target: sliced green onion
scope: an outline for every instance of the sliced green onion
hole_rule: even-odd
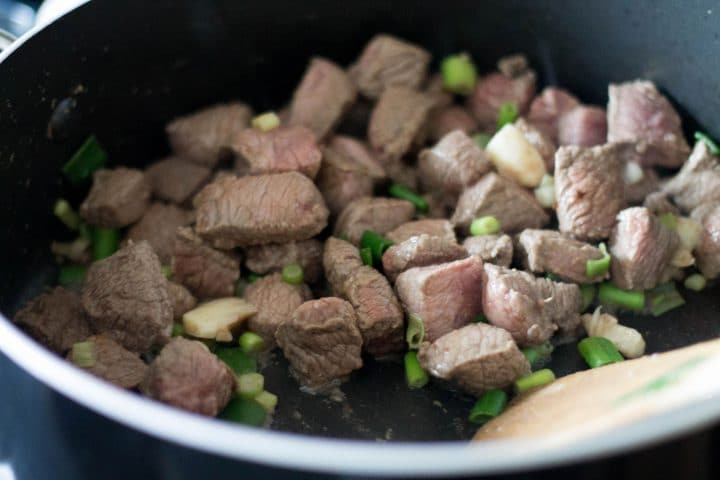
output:
[[[596,293],[597,289],[594,284],[583,284],[579,286],[582,295],[583,301],[582,311],[586,311],[592,304],[595,298]]]
[[[394,244],[393,242],[378,234],[372,231],[365,230],[362,235],[360,245],[361,249],[366,248],[370,248],[374,260],[378,262],[382,262],[382,255],[388,248]]]
[[[554,282],[560,282],[561,280],[559,276],[551,272],[547,272],[545,275],[545,278]]]
[[[488,319],[484,313],[481,313],[474,316],[472,321],[475,323],[489,323]]]
[[[66,164],[62,168],[63,174],[73,183],[77,184],[86,180],[98,169],[104,166],[107,159],[107,155],[93,134],[83,144]]]
[[[262,426],[265,422],[267,414],[266,410],[260,403],[253,399],[247,399],[239,397],[230,401],[229,403],[220,415],[220,418],[252,426]]]
[[[607,305],[614,305],[636,311],[642,311],[645,305],[645,293],[642,291],[633,291],[621,289],[609,282],[604,282],[599,285],[598,296],[600,303]]]
[[[183,336],[185,332],[184,325],[180,322],[176,322],[173,324],[172,331],[172,337],[176,337]]]
[[[485,217],[480,217],[473,220],[470,226],[470,231],[471,235],[475,236],[490,235],[498,233],[501,229],[501,225],[497,218],[493,216],[483,216]]]
[[[95,366],[95,353],[94,342],[80,342],[73,344],[70,355],[72,363],[83,368],[89,368]]]
[[[578,350],[590,368],[598,368],[613,363],[622,362],[624,359],[615,346],[611,341],[603,337],[587,337],[578,343]]]
[[[522,352],[533,369],[542,365],[550,359],[554,348],[550,342],[546,342],[541,345],[523,348]]]
[[[518,115],[518,110],[517,105],[513,102],[502,103],[498,111],[497,126],[498,130],[507,124],[512,123],[517,119]]]
[[[172,275],[172,267],[169,265],[162,265],[161,268],[162,272],[166,279],[170,279]]]
[[[267,413],[273,413],[277,405],[278,401],[278,397],[274,394],[267,391],[263,391],[253,399],[258,403],[264,408]]]
[[[695,291],[700,291],[704,289],[707,283],[706,278],[702,275],[697,273],[689,276],[685,279],[684,284],[685,288]]]
[[[62,286],[77,286],[83,283],[87,271],[87,267],[82,265],[67,265],[69,266],[64,266],[59,269],[58,284]]]
[[[697,131],[699,132],[695,132],[694,137],[697,141],[703,141],[707,146],[711,153],[715,155],[720,155],[720,147],[718,147],[717,143],[710,138],[707,134]]]
[[[484,149],[487,145],[491,139],[491,136],[488,135],[483,133],[478,133],[474,135],[473,135],[472,139],[480,148]]]
[[[115,253],[118,249],[120,241],[120,234],[118,229],[98,227],[94,229],[93,254],[95,260],[100,260],[108,257]]]
[[[599,243],[599,248],[603,255],[601,259],[589,260],[586,263],[586,276],[591,278],[604,275],[608,272],[610,267],[611,257],[607,250],[605,243]]]
[[[241,348],[246,354],[250,354],[257,353],[265,349],[265,342],[263,338],[255,333],[251,332],[246,332],[241,335],[239,339],[239,343]]]
[[[275,113],[271,111],[272,112],[266,112],[253,118],[251,122],[252,127],[262,131],[262,132],[266,132],[276,128],[280,126],[280,119]]]
[[[364,265],[371,266],[372,268],[373,264],[373,259],[372,250],[368,247],[360,249],[360,256]]]
[[[460,94],[467,94],[471,93],[475,86],[477,79],[477,72],[474,64],[468,54],[463,53],[446,57],[442,62],[440,68],[443,81],[443,87],[450,92]]]
[[[677,216],[671,212],[662,213],[658,218],[661,224],[672,230],[677,230]]]
[[[247,354],[238,347],[221,347],[216,349],[214,353],[217,357],[231,368],[236,375],[240,375],[248,373],[252,373],[257,371],[257,362],[255,357]]]
[[[67,200],[63,199],[58,199],[54,206],[53,212],[56,217],[71,230],[77,230],[81,222],[80,216],[76,213]]]
[[[423,341],[425,332],[423,320],[416,314],[410,314],[408,317],[408,324],[406,334],[406,340],[410,349],[413,350],[417,350],[422,342]]]
[[[527,391],[550,383],[555,380],[555,376],[551,369],[542,369],[530,374],[515,381],[515,391],[519,394]]]
[[[404,358],[405,374],[408,387],[413,388],[421,388],[427,384],[429,379],[427,374],[420,365],[415,351],[410,351],[405,354]]]
[[[675,287],[674,282],[668,282],[657,287],[648,292],[649,300],[649,308],[652,315],[657,317],[686,303]]]
[[[254,273],[255,272],[249,272],[247,276],[247,283],[250,284],[251,284],[263,277],[262,275]]]
[[[394,184],[389,189],[390,196],[408,201],[413,204],[418,211],[425,213],[428,211],[429,207],[428,202],[421,196],[404,185]]]
[[[481,425],[498,416],[505,408],[508,399],[507,395],[503,390],[497,389],[492,389],[485,392],[477,401],[470,413],[468,418],[470,422]]]
[[[285,266],[282,271],[282,279],[287,283],[293,285],[299,285],[303,283],[304,279],[304,275],[302,267],[298,264],[294,263]]]
[[[247,374],[242,374],[237,377],[237,393],[243,398],[252,399],[258,396],[264,389],[264,376],[258,373],[245,373]]]

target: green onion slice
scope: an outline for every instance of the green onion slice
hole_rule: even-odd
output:
[[[282,271],[282,279],[287,283],[293,285],[299,285],[303,283],[304,279],[304,275],[302,267],[298,264],[294,263],[285,266]]]
[[[76,152],[72,157],[62,168],[63,173],[72,183],[77,184],[81,183],[86,180],[97,170],[105,165],[107,158],[107,154],[101,146],[94,135],[91,135]]]
[[[695,132],[694,137],[697,141],[703,141],[707,146],[713,155],[720,155],[720,148],[715,141],[710,138],[707,134],[697,131],[699,132]]]
[[[255,333],[251,332],[245,332],[240,336],[239,340],[239,344],[242,350],[247,354],[252,354],[257,353],[265,349],[265,342],[263,338]]]
[[[484,313],[479,313],[473,317],[473,323],[489,323],[488,319]]]
[[[513,102],[502,103],[498,111],[497,126],[498,130],[502,128],[505,124],[513,123],[517,119],[518,115],[518,109],[517,105]]]
[[[442,62],[440,68],[443,81],[443,87],[449,92],[466,95],[472,92],[475,86],[477,79],[477,72],[474,64],[469,56],[464,53],[459,54],[446,57]]]
[[[550,360],[554,347],[550,342],[546,342],[540,345],[528,347],[522,349],[522,352],[533,369],[537,368]]]
[[[499,221],[496,217],[492,216],[483,216],[485,217],[480,217],[473,220],[470,226],[470,231],[471,235],[475,236],[490,235],[498,233],[501,229],[501,225]]]
[[[87,267],[82,265],[67,265],[69,266],[64,266],[59,269],[58,284],[65,287],[78,286],[82,284],[84,280],[87,271]]]
[[[689,276],[685,279],[684,284],[685,288],[691,290],[696,291],[700,291],[704,289],[707,283],[706,278],[700,274],[696,273]]]
[[[280,119],[275,113],[271,111],[272,112],[266,112],[255,117],[251,120],[251,124],[253,128],[257,129],[263,132],[267,132],[280,126]]]
[[[590,368],[598,368],[613,363],[622,362],[624,359],[615,346],[611,341],[603,337],[588,337],[578,343],[578,350]]]
[[[251,284],[263,277],[262,275],[254,273],[255,272],[249,272],[247,276],[247,283],[250,284]]]
[[[413,350],[417,350],[422,342],[423,341],[425,332],[423,320],[417,315],[413,313],[408,316],[408,324],[406,334],[406,340],[410,349]]]
[[[555,376],[551,369],[542,369],[530,374],[515,381],[515,391],[519,394],[527,391],[550,383],[555,380]]]
[[[220,415],[220,418],[252,426],[258,427],[264,425],[267,414],[266,410],[260,403],[253,399],[248,399],[240,397],[230,400],[230,402]]]
[[[644,309],[645,303],[645,293],[642,291],[633,291],[621,289],[609,282],[604,282],[600,284],[598,291],[598,296],[600,303],[607,305],[613,305],[635,311],[640,311]]]
[[[252,399],[258,396],[264,389],[264,376],[258,373],[246,373],[238,376],[237,379],[237,392],[242,398]]]
[[[95,366],[95,352],[94,343],[89,341],[84,342],[80,342],[73,344],[70,355],[72,363],[82,368],[89,368]]]
[[[677,216],[671,212],[667,212],[662,214],[658,218],[661,224],[672,230],[677,231]]]
[[[236,375],[241,375],[247,373],[252,373],[257,371],[257,362],[255,357],[247,354],[239,347],[217,347],[214,353],[217,357],[231,368]]]
[[[408,201],[413,204],[418,211],[424,213],[428,212],[429,208],[427,200],[404,185],[398,184],[394,184],[388,189],[391,196]]]
[[[118,249],[120,241],[120,234],[118,229],[96,227],[93,232],[94,239],[93,242],[93,254],[95,260],[100,260],[108,257],[114,254]]]
[[[278,397],[274,394],[267,391],[263,391],[253,399],[262,406],[265,410],[269,414],[273,413],[277,405],[278,401]]]
[[[72,230],[78,230],[81,222],[81,218],[73,209],[67,200],[63,199],[58,199],[55,204],[53,211],[55,216],[68,228]]]
[[[597,290],[596,286],[593,284],[583,284],[579,286],[582,295],[583,301],[582,311],[584,312],[591,306],[594,301]]]
[[[649,300],[649,308],[652,315],[657,317],[669,311],[685,304],[685,301],[676,289],[674,282],[668,282],[653,289],[648,292]]]
[[[507,394],[503,390],[497,389],[487,390],[477,401],[468,417],[470,422],[481,425],[498,416],[504,410],[508,400]]]
[[[421,366],[417,358],[417,353],[413,351],[405,353],[404,361],[406,380],[408,387],[413,388],[421,388],[427,384],[429,380],[428,376]]]
[[[590,278],[606,275],[609,270],[611,261],[611,257],[607,250],[605,243],[600,243],[598,247],[603,254],[602,258],[593,260],[588,260],[586,263],[586,276]]]
[[[369,247],[364,247],[366,248],[361,248],[359,252],[360,254],[361,259],[364,265],[372,267],[374,265],[372,251]]]
[[[478,133],[474,135],[473,135],[472,139],[480,148],[485,149],[485,148],[491,139],[491,136],[488,135],[483,133]]]
[[[360,248],[369,248],[375,261],[381,262],[383,253],[391,246],[395,243],[372,231],[367,230],[362,233]]]

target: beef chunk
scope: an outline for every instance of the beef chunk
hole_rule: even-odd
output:
[[[397,160],[385,164],[384,167],[387,173],[388,178],[394,183],[406,186],[407,187],[412,190],[417,190],[419,186],[418,176],[418,172],[414,165],[402,160]]]
[[[396,243],[400,243],[414,236],[425,234],[437,237],[441,237],[447,241],[456,243],[457,239],[452,225],[447,219],[421,219],[402,224],[386,234],[386,238]]]
[[[586,265],[588,261],[601,259],[604,255],[599,249],[589,244],[565,237],[560,232],[553,230],[542,230],[526,229],[518,237],[518,248],[525,268],[535,273],[551,273],[565,280],[581,284],[598,282],[608,278],[607,274],[589,278],[586,274]]]
[[[617,222],[610,239],[610,251],[612,255],[611,272],[613,281],[619,288],[634,290],[644,290],[653,288],[659,283],[664,272],[668,266],[679,245],[679,239],[676,233],[662,225],[656,217],[647,209],[643,207],[631,207],[620,212],[617,217]]]
[[[513,256],[513,243],[512,238],[508,235],[483,235],[479,236],[472,236],[465,239],[463,245],[470,255],[474,255],[480,257],[483,261],[505,267],[510,266]]]
[[[189,228],[179,228],[175,236],[174,253],[172,259],[172,279],[189,289],[194,295],[202,299],[226,297],[234,295],[236,283],[240,276],[240,259],[236,253],[216,250],[209,246]]]
[[[651,193],[644,199],[643,206],[647,208],[652,214],[659,215],[666,213],[672,213],[678,215],[680,212],[678,208],[670,201],[665,193],[659,191]]]
[[[412,219],[415,212],[415,206],[407,201],[390,198],[376,197],[365,197],[353,201],[342,211],[336,223],[334,232],[336,236],[346,235],[351,243],[359,245],[362,234],[366,230],[370,230],[382,235],[404,223]]]
[[[310,179],[296,172],[279,174],[254,176],[237,178],[231,177],[223,178],[208,185],[196,196],[197,210],[197,218],[196,229],[199,235],[218,248],[228,249],[238,246],[248,246],[308,239],[318,233],[326,226],[329,213],[322,196]]]
[[[528,60],[524,54],[512,54],[499,59],[497,63],[497,69],[503,74],[509,77],[516,77],[524,73],[528,70],[529,66]]]
[[[318,139],[324,138],[338,123],[340,119],[354,101],[356,97],[356,87],[345,71],[332,62],[323,58],[316,57],[311,59],[310,63],[299,85],[295,91],[290,106],[290,111],[288,124],[292,126],[297,125],[304,126],[310,129]]]
[[[538,128],[553,141],[557,143],[559,139],[559,122],[561,117],[566,113],[572,110],[580,104],[579,100],[574,96],[565,90],[555,87],[546,87],[532,102],[530,106],[527,118],[530,123]]]
[[[90,327],[84,310],[79,297],[76,293],[61,287],[57,287],[53,290],[41,294],[27,303],[14,317],[14,322],[39,342],[51,350],[59,354],[64,354],[74,343],[82,341],[90,334]]]
[[[152,192],[157,198],[181,205],[210,180],[212,172],[208,167],[194,163],[178,157],[172,156],[149,165],[144,174],[152,186]]]
[[[325,243],[323,255],[323,265],[326,279],[336,294],[342,295],[345,282],[352,272],[364,265],[363,264],[358,248],[346,241],[333,237],[329,237]]]
[[[461,259],[468,256],[467,250],[455,242],[439,237],[423,234],[411,238],[389,248],[383,253],[382,262],[384,272],[393,282],[400,273],[411,268],[438,264]]]
[[[132,389],[138,386],[144,378],[148,369],[147,365],[142,361],[138,354],[129,351],[109,337],[104,335],[95,335],[84,340],[93,344],[94,364],[89,367],[83,367],[83,369],[104,380],[126,389]],[[71,361],[71,355],[68,354],[67,359]]]
[[[536,84],[536,75],[534,71],[529,70],[518,76],[512,77],[499,73],[492,73],[479,79],[472,93],[468,98],[467,106],[477,120],[481,130],[494,131],[496,128],[499,108],[506,103],[514,103],[517,107],[520,114],[527,112],[528,107],[535,94]]]
[[[557,146],[554,141],[539,128],[528,122],[523,118],[519,118],[514,124],[523,134],[526,140],[536,149],[543,159],[548,171],[554,171],[554,159]]]
[[[419,157],[419,175],[424,191],[433,191],[438,190],[454,194],[459,194],[467,187],[474,184],[486,173],[491,169],[492,165],[485,153],[473,140],[460,130],[455,130],[442,138],[433,148],[422,151]]]
[[[137,242],[144,240],[148,242],[158,256],[162,264],[169,264],[174,251],[175,235],[177,229],[192,223],[194,215],[192,212],[170,205],[159,203],[153,203],[145,212],[140,221],[130,228],[125,239]]]
[[[236,153],[235,172],[241,175],[248,174],[257,175],[297,171],[312,179],[316,176],[320,166],[322,155],[311,130],[301,126],[279,127],[266,132],[253,128],[245,129],[235,137],[232,146]]]
[[[565,333],[574,333],[580,324],[580,312],[583,304],[582,295],[578,286],[574,284],[556,282],[543,278],[537,278],[526,272],[485,263],[484,268],[482,303],[484,312],[490,323],[509,331],[518,345],[538,345],[549,339],[558,328]]]
[[[449,107],[453,104],[453,94],[452,94],[445,90],[443,77],[441,73],[438,72],[430,76],[425,83],[424,91],[427,96],[431,97],[434,103],[436,111]],[[475,123],[474,117],[473,122]]]
[[[245,250],[246,255],[245,266],[254,273],[263,274],[281,271],[287,264],[296,263],[303,267],[304,279],[309,283],[317,283],[322,277],[322,245],[318,239],[310,239],[301,241],[278,244],[272,244],[250,247]]]
[[[175,321],[181,320],[183,315],[197,306],[197,300],[190,292],[187,288],[180,284],[168,280],[166,286],[168,294],[173,310],[173,316]]]
[[[421,365],[433,376],[456,383],[465,391],[476,396],[481,396],[485,391],[496,388],[505,388],[517,379],[530,373],[530,365],[508,332],[500,328],[478,322],[447,333],[431,344],[426,342],[421,345],[418,355]]]
[[[575,145],[588,147],[605,144],[607,135],[607,127],[606,114],[604,109],[592,106],[577,106],[560,117],[558,124],[558,140],[560,145]]]
[[[427,72],[427,68],[431,58],[429,52],[415,45],[386,34],[379,34],[371,39],[354,65],[350,67],[349,73],[356,83],[360,92],[365,96],[372,99],[380,97],[381,93],[389,87],[394,86],[402,86],[410,88],[418,88],[424,80]]]
[[[705,277],[711,279],[720,275],[720,204],[717,203],[713,204],[705,204],[695,209],[692,213],[692,218],[700,222],[703,227],[702,235],[695,251],[695,255],[697,263],[699,269]]]
[[[657,172],[652,168],[644,168],[642,178],[635,183],[624,183],[624,194],[626,203],[631,205],[634,204],[639,204],[643,202],[647,196],[656,191],[660,188],[660,181]]]
[[[615,217],[624,204],[623,180],[620,163],[615,146],[610,145],[587,148],[572,146],[562,147],[557,151],[555,161],[555,183],[557,203],[556,209],[560,231],[583,240],[600,240],[608,237],[615,221]]]
[[[152,346],[164,343],[170,336],[173,318],[173,307],[167,294],[166,279],[161,271],[159,259],[148,243],[144,241],[137,243],[130,242],[110,257],[93,263],[88,270],[82,292],[82,304],[90,319],[92,330],[98,333],[104,333],[131,351],[139,353],[147,352]]]
[[[443,264],[409,269],[399,275],[395,284],[398,295],[407,313],[418,315],[424,322],[426,340],[432,342],[449,332],[471,322],[474,317],[482,312],[481,297],[480,292],[482,288],[483,262],[479,257],[472,256],[465,259]]]
[[[141,170],[120,167],[112,170],[102,169],[94,173],[92,186],[88,195],[80,207],[80,214],[87,222],[93,225],[110,228],[119,228],[127,226],[138,220],[143,214],[149,203],[151,194],[150,184]]]
[[[210,352],[205,344],[180,337],[175,337],[167,344],[150,366],[148,373],[140,387],[144,395],[170,405],[199,414],[214,416],[221,412],[230,400],[235,390],[235,377],[231,369]]]
[[[713,155],[704,141],[698,141],[695,145],[691,155],[681,169],[663,188],[663,192],[669,195],[678,206],[688,213],[704,203],[715,203],[720,202],[720,160],[718,156]]]
[[[252,111],[247,105],[238,102],[223,104],[218,104],[175,119],[166,126],[166,132],[170,145],[176,154],[192,161],[213,168],[228,151],[235,136],[248,127],[252,116]]]
[[[292,285],[282,280],[281,274],[277,273],[256,280],[245,289],[244,298],[257,308],[257,313],[249,319],[248,329],[263,337],[268,347],[273,347],[275,343],[275,333],[279,325],[290,318],[295,310],[304,302],[312,298],[312,293],[306,284]]]
[[[680,117],[671,104],[657,89],[653,82],[637,80],[620,84],[611,84],[608,91],[609,97],[607,116],[608,129],[607,142],[626,142],[634,144],[639,163],[644,166],[660,165],[667,167],[680,167],[689,155],[689,148],[683,135]]]
[[[478,182],[464,191],[459,199],[451,221],[455,226],[467,230],[474,218],[491,215],[498,219],[504,232],[511,233],[520,231],[526,228],[540,228],[549,222],[549,217],[533,195],[512,181],[491,172],[487,174]]]
[[[430,115],[428,126],[428,133],[430,140],[437,141],[449,133],[455,130],[459,130],[467,134],[475,132],[478,128],[478,124],[474,118],[465,108],[458,106],[449,106],[439,110]]]

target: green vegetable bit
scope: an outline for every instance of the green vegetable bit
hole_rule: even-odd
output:
[[[95,347],[93,342],[81,342],[73,344],[70,354],[70,357],[73,364],[83,368],[89,368],[95,365]]]
[[[676,289],[674,282],[668,282],[653,289],[648,292],[650,313],[654,316],[659,316],[686,303],[685,301]]]
[[[183,324],[179,322],[177,322],[173,324],[172,331],[172,337],[176,337],[183,336],[185,332],[185,330]]]
[[[530,374],[515,381],[515,391],[519,394],[527,391],[550,383],[555,380],[555,376],[551,369],[542,369]]]
[[[269,414],[273,413],[277,405],[278,401],[278,397],[274,394],[267,391],[263,391],[253,399],[262,406],[265,410]]]
[[[499,221],[496,217],[492,216],[483,216],[485,217],[480,217],[473,220],[470,226],[470,232],[472,236],[492,235],[498,233],[501,229],[501,225]]]
[[[78,230],[81,222],[81,218],[73,209],[67,200],[63,199],[58,199],[55,204],[53,211],[55,216],[68,228],[72,230]]]
[[[605,275],[609,270],[611,261],[611,257],[607,250],[605,243],[600,243],[598,247],[603,254],[602,258],[593,260],[588,260],[586,263],[586,277],[591,278]]]
[[[489,323],[488,319],[484,313],[480,313],[476,315],[475,315],[472,320],[475,323]]]
[[[470,422],[481,425],[498,416],[504,410],[508,400],[507,394],[503,390],[495,389],[486,391],[477,401],[468,417]]]
[[[497,126],[498,130],[507,124],[511,124],[517,119],[518,115],[518,110],[517,105],[513,102],[502,103],[498,111]]]
[[[425,332],[423,320],[416,314],[410,314],[408,317],[408,324],[406,332],[406,340],[410,349],[413,350],[417,350],[422,342],[423,341]]]
[[[166,279],[170,279],[172,275],[172,267],[169,265],[162,265],[161,267],[163,274],[164,275]]]
[[[582,312],[586,311],[593,303],[596,295],[597,289],[595,285],[591,284],[583,284],[579,286],[582,295],[583,301]]]
[[[248,399],[240,397],[230,400],[230,402],[220,415],[220,418],[231,421],[257,427],[263,426],[267,416],[266,410],[260,403],[253,399]]]
[[[389,194],[394,197],[408,201],[414,205],[417,211],[424,213],[428,213],[429,207],[428,202],[421,196],[404,185],[394,184],[389,189]]]
[[[422,368],[417,358],[417,352],[411,351],[405,354],[404,358],[405,374],[408,387],[415,389],[424,387],[428,383],[429,379],[427,373]]]
[[[62,170],[65,175],[72,183],[77,184],[81,183],[88,179],[94,172],[105,165],[107,158],[107,154],[101,146],[94,135],[88,138],[67,163],[63,166]]]
[[[93,255],[95,260],[100,260],[108,257],[115,253],[118,249],[120,241],[120,234],[118,229],[96,227],[93,232],[94,239],[93,240]]]
[[[69,266],[64,266],[59,269],[58,284],[65,287],[78,286],[82,284],[84,280],[87,271],[87,267],[82,265],[67,265]]]
[[[372,267],[374,265],[372,251],[369,247],[365,247],[367,248],[361,248],[359,253],[361,258],[364,265]]]
[[[245,373],[247,374],[242,374],[237,377],[237,394],[243,398],[252,399],[258,396],[264,389],[264,376],[258,373]]]
[[[624,359],[617,349],[614,344],[604,337],[588,337],[578,343],[578,350],[590,368],[598,368],[613,363],[622,362]]]
[[[672,230],[677,231],[677,216],[671,212],[667,212],[662,214],[658,218],[661,224]]]
[[[715,141],[710,138],[707,134],[697,131],[699,132],[695,132],[694,137],[697,141],[703,141],[707,146],[713,155],[720,155],[720,148]]]
[[[304,281],[304,273],[302,268],[299,264],[293,263],[285,266],[282,271],[282,279],[287,283],[293,285],[301,285]]]
[[[613,305],[629,309],[629,310],[640,311],[644,309],[645,303],[645,293],[642,291],[633,291],[621,289],[609,282],[605,282],[599,285],[598,296],[600,303],[607,305]]]
[[[266,112],[255,117],[251,121],[252,127],[258,129],[263,132],[267,132],[280,126],[280,119],[275,113],[271,111],[272,112]]]
[[[251,284],[253,283],[264,276],[257,274],[253,272],[249,272],[247,276],[247,283],[250,284]]]
[[[372,231],[365,230],[362,235],[360,245],[361,249],[368,248],[371,250],[374,261],[381,262],[383,253],[391,246],[395,243]]]
[[[242,351],[241,347],[219,347],[214,352],[217,357],[231,368],[236,375],[240,375],[248,373],[253,373],[257,371],[257,362],[254,356],[249,355]]]
[[[440,68],[443,81],[443,87],[448,91],[453,93],[465,95],[471,93],[475,86],[477,79],[477,72],[474,64],[469,55],[465,53],[458,54],[446,57],[442,62]]]
[[[704,289],[707,283],[706,278],[702,275],[697,273],[689,276],[685,279],[684,284],[685,288],[691,290],[696,291],[700,291]]]
[[[483,133],[478,133],[474,135],[473,135],[472,139],[480,148],[485,149],[485,148],[490,141],[492,137],[488,135]]]
[[[550,360],[552,353],[554,349],[553,345],[548,342],[541,344],[541,345],[523,348],[522,352],[533,369],[538,367]]]
[[[240,336],[239,340],[239,344],[242,350],[247,354],[252,354],[257,353],[265,349],[265,342],[263,338],[255,333],[251,332],[245,332]]]

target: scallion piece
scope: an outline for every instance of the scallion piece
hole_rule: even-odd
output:
[[[470,413],[468,418],[470,422],[481,425],[498,416],[505,408],[508,399],[507,395],[503,390],[497,389],[493,389],[485,392],[477,401]]]
[[[684,300],[675,287],[674,282],[668,282],[657,287],[648,292],[650,313],[654,316],[659,316],[673,309],[683,305],[685,302]]]
[[[62,286],[77,286],[83,283],[87,271],[87,267],[80,265],[67,265],[69,266],[64,266],[59,269],[58,284]]]
[[[264,376],[258,373],[245,373],[247,374],[242,374],[237,377],[237,393],[243,398],[252,399],[258,396],[264,389]]]
[[[422,342],[423,341],[425,332],[423,320],[416,314],[410,314],[408,317],[408,324],[406,332],[406,340],[410,349],[413,350],[417,350]]]
[[[450,92],[460,94],[467,94],[471,93],[475,86],[477,79],[477,72],[474,64],[468,54],[463,53],[446,57],[442,62],[440,68],[443,81],[443,87]]]
[[[67,200],[63,199],[58,199],[55,204],[53,211],[55,216],[68,228],[72,230],[77,230],[81,222],[81,218],[73,209]]]
[[[277,405],[278,401],[278,397],[274,394],[267,391],[263,391],[253,399],[258,403],[264,408],[267,413],[273,413]]]
[[[265,422],[267,414],[266,410],[260,403],[253,399],[248,399],[239,397],[230,401],[226,407],[220,415],[220,418],[252,426],[262,426]]]
[[[707,134],[697,131],[699,132],[695,132],[694,137],[697,141],[703,141],[707,146],[711,153],[715,155],[720,155],[720,148],[715,141],[710,138]]]
[[[579,286],[582,295],[583,301],[582,312],[586,311],[592,304],[595,298],[597,290],[596,286],[592,284],[583,284]]]
[[[489,323],[488,319],[484,313],[480,313],[474,316],[472,321],[475,323]]]
[[[404,358],[405,374],[408,387],[413,388],[421,388],[427,384],[429,379],[427,374],[420,365],[415,351],[410,351],[405,354]]]
[[[473,135],[472,139],[480,148],[484,149],[490,141],[492,137],[488,135],[483,133],[478,133],[474,135]]]
[[[62,170],[65,175],[72,183],[79,184],[86,180],[98,169],[104,166],[107,159],[107,154],[98,142],[95,136],[93,135],[88,138],[67,163],[63,166]]]
[[[169,265],[162,265],[161,268],[162,272],[166,279],[170,279],[172,275],[172,267]]]
[[[553,344],[546,342],[541,345],[523,348],[522,352],[533,369],[537,368],[547,362],[550,358],[554,349]]]
[[[95,366],[95,351],[93,342],[79,342],[74,344],[73,344],[70,355],[72,363],[83,368],[89,368]]]
[[[515,381],[515,391],[519,394],[527,391],[550,383],[555,380],[555,376],[551,369],[542,369],[530,374]]]
[[[285,266],[282,271],[282,279],[287,283],[293,285],[299,285],[303,283],[304,279],[304,275],[302,267],[299,264],[293,263]]]
[[[93,232],[94,239],[93,240],[93,255],[95,260],[100,260],[108,257],[115,253],[118,249],[120,241],[120,237],[119,230],[110,228],[106,228],[96,227]]]
[[[405,200],[413,204],[417,211],[424,213],[428,211],[429,207],[428,202],[421,196],[404,185],[394,184],[389,189],[389,194],[394,197]]]
[[[601,276],[605,275],[609,270],[611,261],[611,257],[607,250],[605,243],[600,243],[598,248],[603,254],[602,258],[593,260],[588,260],[586,263],[586,276],[590,278]]]
[[[707,283],[706,278],[702,275],[697,273],[689,276],[685,279],[684,284],[685,288],[691,290],[696,291],[700,291],[704,289]]]
[[[578,350],[590,368],[598,368],[613,363],[622,362],[624,359],[617,349],[614,344],[604,337],[587,337],[578,343]]]
[[[498,111],[497,126],[498,130],[507,124],[512,123],[517,119],[518,115],[518,110],[517,105],[513,102],[502,103]]]
[[[372,231],[365,230],[362,235],[360,245],[361,249],[366,248],[370,248],[374,260],[378,262],[382,262],[382,255],[389,247],[393,245],[393,242],[378,234]]]
[[[600,284],[598,291],[598,296],[600,303],[607,305],[614,305],[636,311],[642,311],[645,305],[645,293],[642,291],[633,291],[621,289],[609,282],[604,282]]]
[[[253,118],[251,122],[252,127],[257,129],[263,132],[267,132],[280,126],[280,119],[274,112],[270,111],[271,112],[266,112]]]
[[[658,218],[661,224],[672,230],[677,230],[677,216],[671,212],[662,213]]]
[[[240,336],[239,340],[239,344],[242,350],[247,354],[252,354],[257,353],[265,349],[265,342],[263,338],[255,333],[251,332],[245,332]]]
[[[262,275],[257,274],[253,272],[249,272],[247,276],[247,283],[250,284],[254,283],[256,281],[261,278],[262,278]]]
[[[252,373],[257,371],[257,362],[254,356],[249,355],[242,351],[241,347],[221,347],[216,349],[214,353],[217,357],[231,368],[236,375],[241,375],[247,373]]]
[[[185,332],[184,325],[180,322],[176,322],[173,324],[172,331],[172,337],[176,337],[183,336]]]
[[[485,217],[480,217],[473,220],[470,226],[470,232],[472,236],[492,235],[498,233],[501,229],[501,225],[497,218],[493,216],[483,216]]]
[[[373,259],[372,250],[368,247],[360,249],[360,256],[364,265],[373,267]]]

